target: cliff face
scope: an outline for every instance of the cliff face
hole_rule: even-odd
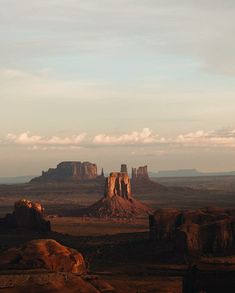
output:
[[[0,219],[0,228],[5,230],[16,229],[27,231],[42,232],[48,232],[51,230],[50,226],[50,222],[45,220],[43,217],[43,212],[44,210],[40,203],[34,203],[28,200],[22,199],[24,200],[17,201],[14,206],[14,210],[12,214],[9,214],[5,216],[5,218]]]
[[[149,207],[139,201],[134,199],[131,194],[131,184],[130,179],[127,172],[112,172],[108,178],[106,178],[106,182],[104,192],[104,197],[89,207],[83,213],[88,216],[106,218],[131,218],[141,216],[145,216],[151,213],[152,211]]]
[[[121,167],[121,168],[120,172],[123,173],[128,173],[127,166],[126,164],[122,164]]]
[[[147,166],[147,165],[145,166],[141,166],[137,168],[132,168],[132,180],[135,181],[133,180],[149,179],[148,171]]]
[[[233,210],[215,209],[206,208],[194,211],[182,211],[175,209],[165,209],[157,210],[150,218],[150,239],[153,241],[161,240],[174,242],[176,250],[183,253],[194,254],[203,254],[224,255],[233,253],[235,250],[235,219]]]
[[[77,162],[73,161],[71,162],[62,162],[58,164],[56,168],[51,168],[47,171],[45,172],[43,171],[41,176],[35,178],[30,181],[32,182],[42,182],[46,181],[67,180],[86,180],[95,179],[98,177],[97,172],[97,165],[89,162]]]
[[[114,196],[119,196],[127,199],[131,197],[131,188],[130,179],[127,173],[116,172],[112,172],[108,178],[106,180],[104,195],[106,197],[112,198]]]

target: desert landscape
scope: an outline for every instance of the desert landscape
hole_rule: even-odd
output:
[[[0,16],[0,293],[235,293],[235,43],[235,0],[229,0],[55,0],[1,0]]]
[[[78,162],[66,162],[47,173],[24,184],[0,186],[1,206],[0,232],[1,246],[0,278],[2,292],[23,292],[28,289],[34,292],[118,292],[122,293],[181,292],[209,292],[234,292],[235,252],[234,233],[235,209],[233,205],[231,186],[233,177],[224,178],[225,189],[221,189],[222,177],[216,187],[214,178],[210,178],[215,188],[203,189],[189,178],[182,178],[182,187],[179,178],[157,181],[150,178],[146,166],[133,169],[130,178],[127,172],[127,166],[123,164],[119,172],[113,172],[106,178],[103,174],[99,175],[96,171],[85,168],[75,172]],[[83,271],[73,271],[72,256],[68,262],[62,259],[61,253],[55,251],[54,245],[61,245],[58,251],[63,251],[68,248],[80,253],[83,263]],[[41,250],[31,249],[26,245],[35,245]],[[216,197],[216,208],[212,203]],[[57,241],[53,245],[46,241]],[[49,255],[44,251],[52,249]],[[217,281],[213,280],[215,275],[218,275]],[[53,252],[55,257],[48,259]],[[90,165],[97,169],[95,163]],[[172,182],[177,182],[176,187]]]

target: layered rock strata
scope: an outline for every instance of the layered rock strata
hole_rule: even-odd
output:
[[[123,198],[127,199],[131,197],[131,186],[130,179],[127,173],[116,172],[112,172],[108,178],[106,180],[105,188],[104,192],[104,196],[107,197],[111,198],[114,196],[119,196]]]
[[[148,170],[147,164],[146,166],[141,166],[137,168],[132,168],[132,180],[136,180],[144,178],[145,179],[149,179]]]
[[[98,177],[97,170],[97,165],[89,162],[85,162],[73,161],[70,162],[66,161],[67,162],[62,162],[58,164],[56,168],[51,168],[47,170],[49,171],[42,171],[42,175],[31,180],[32,184],[34,182],[54,181],[73,180],[90,180],[95,179]]]

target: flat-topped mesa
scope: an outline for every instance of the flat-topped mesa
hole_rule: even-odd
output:
[[[149,180],[148,169],[146,168],[148,168],[146,164],[145,166],[141,166],[137,168],[132,168],[132,180],[147,179]]]
[[[97,165],[89,162],[71,161],[66,161],[58,164],[56,168],[51,168],[47,171],[42,171],[42,175],[31,180],[31,182],[51,181],[62,180],[88,180],[95,179],[98,177],[97,172]]]
[[[106,180],[104,195],[106,197],[111,198],[114,196],[119,196],[123,198],[127,199],[131,197],[131,186],[130,179],[127,173],[119,172],[112,172]]]

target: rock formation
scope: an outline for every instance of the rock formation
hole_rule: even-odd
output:
[[[86,273],[86,268],[84,260],[82,255],[75,250],[64,246],[52,239],[41,239],[37,240],[33,240],[27,243],[23,246],[17,249],[16,248],[10,249],[1,254],[0,261],[0,268],[7,268],[12,266],[22,268],[28,269],[37,268],[41,268],[52,271],[57,271],[70,272],[82,274]]]
[[[56,168],[51,168],[47,171],[42,171],[42,176],[38,177],[32,179],[31,182],[37,182],[69,180],[88,180],[95,179],[98,177],[97,172],[97,165],[89,162],[85,162],[73,161],[71,162],[62,162],[58,164]]]
[[[210,254],[217,255],[230,254],[235,251],[235,216],[234,218],[235,211],[227,209],[204,208],[194,211],[181,211],[177,209],[161,209],[156,211],[154,215],[150,215],[150,239],[153,241],[163,240],[164,241],[171,241],[175,243],[176,250],[183,253],[196,254]]]
[[[136,169],[137,168],[132,168],[132,179],[133,181],[138,180],[145,179],[149,180],[148,170],[147,169],[147,165],[145,166],[141,166]]]
[[[152,211],[149,207],[138,201],[133,198],[131,192],[131,184],[130,179],[127,173],[116,172],[112,172],[108,178],[106,178],[106,181],[104,193],[104,197],[100,200],[91,206],[86,209],[84,213],[89,216],[106,218],[109,217],[124,218],[128,218],[150,214]]]
[[[121,167],[121,168],[120,172],[123,173],[128,173],[127,166],[126,164],[122,164]]]
[[[130,179],[127,173],[112,172],[108,178],[106,180],[105,189],[104,193],[105,197],[109,197],[110,198],[114,196],[119,196],[127,199],[131,197],[131,188]]]
[[[0,272],[4,269],[4,274],[0,274],[1,291],[6,292],[10,291],[18,293],[25,292],[59,292],[94,293],[99,293],[106,292],[115,293],[114,289],[111,285],[97,277],[87,275],[87,271],[83,257],[77,250],[64,246],[52,239],[41,239],[37,240],[33,240],[18,248],[12,248],[0,254]]]
[[[27,231],[42,232],[48,232],[51,230],[50,226],[50,222],[45,220],[43,217],[43,212],[44,210],[40,203],[34,203],[28,200],[24,199],[16,202],[14,206],[14,210],[12,214],[7,214],[4,218],[0,219],[0,229],[2,229],[6,230],[15,229]]]

